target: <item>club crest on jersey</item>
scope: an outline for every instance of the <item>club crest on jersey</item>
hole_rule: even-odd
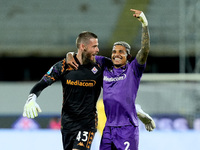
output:
[[[95,75],[97,72],[98,71],[96,67],[93,67],[91,70]]]

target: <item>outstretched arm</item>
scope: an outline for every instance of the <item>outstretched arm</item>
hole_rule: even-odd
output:
[[[27,100],[24,106],[23,116],[29,118],[34,118],[38,116],[38,112],[42,112],[41,108],[40,107],[37,103],[36,100],[38,96],[39,96],[43,89],[47,87],[48,85],[44,80],[40,80],[31,90]]]
[[[134,12],[133,16],[137,18],[138,18],[138,19],[142,24],[142,33],[141,44],[141,48],[138,52],[136,56],[136,58],[139,64],[144,64],[146,63],[150,48],[150,39],[148,26],[148,22],[143,12],[139,10],[131,9],[132,12]]]
[[[62,73],[62,71],[65,66],[65,62],[64,60],[57,63],[49,69],[49,70],[42,78],[31,90],[29,94],[28,98],[24,106],[23,116],[26,117],[30,118],[34,118],[38,116],[38,112],[41,112],[41,110],[39,106],[36,101],[37,98],[44,89],[53,83],[57,81]]]

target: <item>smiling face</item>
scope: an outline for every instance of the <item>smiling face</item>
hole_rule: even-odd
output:
[[[83,47],[83,54],[82,52],[83,60],[89,60],[94,62],[95,60],[95,55],[97,55],[99,51],[98,44],[98,39],[96,38],[91,38],[88,42],[88,43],[83,45],[84,49]]]
[[[115,45],[113,48],[111,58],[115,68],[119,68],[125,65],[126,65],[127,61],[127,55],[128,55],[125,47],[121,45]]]

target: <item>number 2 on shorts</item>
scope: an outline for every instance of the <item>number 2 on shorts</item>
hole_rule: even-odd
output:
[[[126,146],[124,150],[130,150],[129,147],[130,147],[130,143],[127,141],[123,143],[125,144],[123,145],[127,145]]]

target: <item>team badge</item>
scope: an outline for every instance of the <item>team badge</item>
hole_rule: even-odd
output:
[[[98,70],[97,69],[96,67],[93,67],[91,71],[95,74],[96,74]]]

